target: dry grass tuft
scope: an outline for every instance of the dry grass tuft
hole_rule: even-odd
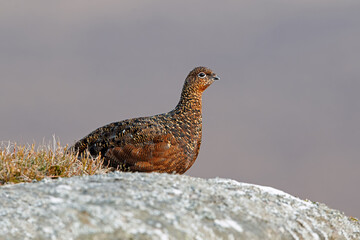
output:
[[[22,146],[9,142],[0,142],[0,185],[10,183],[31,182],[34,180],[40,180],[44,178],[51,178],[66,177],[88,175],[101,174],[109,172],[110,170],[102,165],[103,161],[100,156],[95,159],[88,154],[79,158],[77,153],[69,153],[67,150],[67,146],[63,148],[54,136],[52,143],[37,146],[34,144]]]

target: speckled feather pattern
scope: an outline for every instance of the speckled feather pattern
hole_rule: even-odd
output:
[[[112,167],[116,168],[120,166],[122,170],[148,172],[159,172],[176,173],[181,174],[187,171],[194,163],[198,155],[201,143],[202,129],[202,92],[215,81],[219,79],[213,71],[205,67],[197,67],[190,72],[185,81],[179,102],[175,109],[170,112],[149,117],[145,117],[135,118],[109,124],[99,128],[77,142],[70,149],[81,154],[87,150],[94,156],[101,154],[105,159],[104,163]]]

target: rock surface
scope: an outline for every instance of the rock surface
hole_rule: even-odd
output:
[[[348,218],[338,211],[329,208],[322,204],[304,201],[278,190],[268,187],[246,184],[226,179],[203,179],[177,175],[128,173],[112,173],[104,175],[53,180],[45,180],[35,183],[0,186],[0,239],[162,239],[354,239],[360,239],[360,224],[356,219]]]

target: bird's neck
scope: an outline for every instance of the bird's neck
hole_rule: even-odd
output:
[[[186,89],[184,88],[181,94],[181,97],[179,102],[175,108],[174,110],[177,112],[186,113],[190,113],[195,114],[196,117],[201,117],[202,107],[202,92],[198,91],[195,91],[191,89]]]

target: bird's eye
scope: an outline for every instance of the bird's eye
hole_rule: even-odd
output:
[[[198,77],[203,78],[205,78],[206,74],[204,72],[200,72],[198,75]]]

